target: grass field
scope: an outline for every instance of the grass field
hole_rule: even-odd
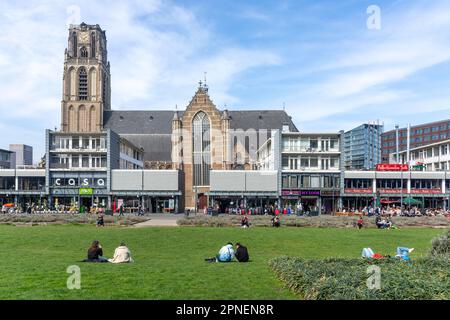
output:
[[[286,255],[313,258],[338,257],[359,257],[363,247],[372,247],[374,251],[393,255],[397,246],[415,247],[412,259],[426,254],[433,238],[444,230],[420,228],[412,228],[395,230],[355,229],[282,228],[278,229],[264,228],[203,228],[199,227],[145,228],[110,227],[102,228],[86,225],[66,225],[21,227],[0,225],[0,299],[294,299],[298,298],[283,286],[271,272],[268,265],[269,258]],[[135,263],[119,265],[79,263],[85,257],[88,246],[93,239],[101,240],[105,256],[110,257],[121,240],[125,241],[133,253]],[[214,256],[220,247],[230,241],[243,243],[249,250],[251,262],[246,264],[233,263],[223,264],[204,262],[204,258]],[[81,269],[81,290],[68,290],[65,285],[69,275],[65,269],[71,265],[78,265]]]

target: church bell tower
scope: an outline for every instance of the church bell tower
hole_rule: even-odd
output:
[[[69,29],[68,47],[65,51],[64,69],[63,78],[63,91],[61,111],[61,131],[66,132],[100,132],[103,128],[103,111],[111,109],[111,86],[110,65],[107,59],[107,44],[105,31],[102,30],[99,25],[88,25],[83,23],[79,25],[71,25]]]

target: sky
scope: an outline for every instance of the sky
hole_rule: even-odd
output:
[[[199,81],[206,77],[211,98],[219,109],[286,109],[302,132],[333,132],[352,129],[362,123],[379,121],[389,131],[396,124],[403,126],[450,118],[450,0],[398,0],[342,0],[338,1],[318,0],[196,0],[174,1],[154,0],[108,1],[60,0],[24,1],[0,0],[0,147],[8,149],[9,143],[25,143],[33,146],[35,163],[45,152],[45,129],[60,128],[63,62],[70,23],[98,24],[106,31],[112,83],[112,108],[123,110],[172,110],[185,108],[195,92]]]

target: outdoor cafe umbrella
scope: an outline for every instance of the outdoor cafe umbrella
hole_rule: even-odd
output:
[[[14,207],[14,203],[8,203],[6,204],[2,205],[5,207]]]
[[[405,204],[410,205],[421,205],[423,204],[422,201],[409,197],[403,200],[404,205]]]

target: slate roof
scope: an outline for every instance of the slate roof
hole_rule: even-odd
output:
[[[174,111],[126,111],[114,110],[104,112],[104,128],[110,128],[119,134],[171,134],[171,125],[174,114]],[[242,129],[244,130],[253,129],[257,130],[262,129],[282,129],[283,123],[288,123],[291,131],[298,132],[298,130],[286,112],[281,110],[251,110],[237,111],[229,110],[228,113],[230,117],[230,127],[234,129]],[[178,111],[179,116],[182,117],[184,111]]]
[[[109,128],[138,147],[142,147],[145,151],[144,160],[155,161],[171,161],[171,144],[172,122],[174,115],[174,111],[131,111],[109,110],[104,112],[104,127]],[[282,129],[283,124],[289,124],[291,132],[298,132],[298,130],[287,113],[282,110],[242,110],[238,111],[228,110],[228,114],[230,118],[230,127],[233,129],[241,129],[245,131],[249,129],[253,129],[257,130],[264,129]],[[183,116],[183,111],[178,111],[179,118]],[[266,141],[258,141],[259,145]]]

